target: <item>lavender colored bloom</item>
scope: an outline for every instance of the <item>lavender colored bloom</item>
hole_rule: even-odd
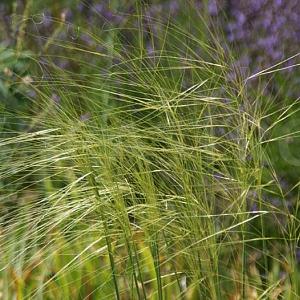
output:
[[[237,14],[235,16],[236,20],[238,25],[243,25],[245,23],[246,19],[246,17],[244,13],[242,12],[237,12]]]
[[[229,22],[224,22],[226,32],[228,41],[236,43],[243,52],[247,53],[252,70],[268,67],[284,57],[292,55],[298,52],[297,46],[300,42],[300,6],[297,0],[262,0],[242,1],[228,0],[229,6],[228,14]]]
[[[174,15],[175,14],[177,14],[180,8],[179,2],[177,0],[173,0],[168,3],[168,4],[170,13]]]
[[[218,9],[216,0],[209,0],[208,7],[208,11],[211,16],[216,16],[218,13]]]
[[[94,46],[95,44],[95,42],[91,36],[87,34],[83,33],[80,37],[80,38],[86,45],[90,46]]]
[[[114,19],[114,13],[113,15],[112,11],[108,10],[103,10],[102,15],[105,19],[107,21],[112,22]]]
[[[61,68],[62,69],[67,69],[69,66],[70,62],[66,59],[62,59],[64,58],[60,59],[57,61],[57,66]]]
[[[124,15],[119,13],[120,12],[115,12],[106,4],[102,3],[98,3],[93,6],[92,7],[93,12],[97,15],[102,17],[103,21],[108,22],[112,24],[117,25],[123,22],[125,19]]]
[[[213,177],[217,180],[219,180],[224,179],[224,175],[218,172],[214,172]]]
[[[51,13],[47,10],[43,12],[43,17],[41,23],[42,25],[43,23],[43,27],[48,28],[51,26],[52,22],[52,18]]]
[[[150,15],[154,17],[161,13],[163,9],[163,6],[160,4],[153,4],[155,5],[151,5],[149,12],[150,12]]]
[[[281,188],[286,191],[289,187],[289,185],[288,181],[284,178],[280,178],[279,181]]]
[[[283,3],[283,1],[281,0],[275,0],[275,3],[274,3],[276,7],[280,7]]]
[[[278,42],[278,40],[276,36],[271,36],[267,37],[258,39],[257,44],[258,46],[263,48],[270,49],[274,47]]]
[[[64,9],[61,14],[61,17],[63,21],[71,22],[72,20],[73,14],[71,10],[69,9]]]
[[[263,28],[267,30],[272,23],[272,19],[269,15],[269,17],[265,16],[267,17],[265,18],[261,21],[261,26],[262,24]]]
[[[271,200],[270,198],[270,202],[273,206],[277,207],[280,207],[282,205],[282,201],[280,199],[276,198],[272,198]]]
[[[84,11],[85,7],[84,3],[80,2],[81,3],[77,4],[77,10],[81,13]]]
[[[148,42],[146,46],[147,53],[149,57],[155,56],[154,55],[155,51],[151,42]]]
[[[254,11],[260,10],[265,3],[267,1],[261,0],[252,0],[254,1],[249,1],[248,0],[249,4]]]
[[[274,61],[279,60],[283,58],[283,55],[281,51],[279,50],[272,50],[269,52],[270,56]]]
[[[202,1],[200,0],[196,0],[194,4],[195,5],[195,9],[199,10],[202,9],[203,5]]]
[[[84,122],[88,121],[91,117],[91,114],[88,112],[83,114],[80,116],[80,121]]]
[[[256,202],[255,202],[251,205],[250,210],[252,212],[257,212],[259,210],[258,206]]]
[[[60,96],[55,93],[54,92],[51,96],[51,100],[53,101],[55,105],[59,105],[61,100]]]
[[[32,98],[36,98],[36,94],[37,95],[35,91],[36,90],[31,89],[27,91],[27,93],[28,97]]]
[[[101,14],[102,13],[104,9],[104,5],[102,3],[98,3],[94,5],[93,8],[96,13]]]

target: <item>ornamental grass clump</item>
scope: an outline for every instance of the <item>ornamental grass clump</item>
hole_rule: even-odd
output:
[[[254,97],[248,94],[245,80],[237,75],[235,81],[229,80],[231,57],[213,37],[207,43],[197,36],[199,27],[186,31],[172,22],[162,23],[154,19],[145,27],[142,12],[132,16],[124,28],[108,28],[99,35],[78,28],[78,38],[65,42],[58,33],[47,46],[50,51],[32,59],[36,63],[36,72],[31,85],[35,92],[31,114],[23,117],[27,130],[2,139],[0,143],[1,158],[0,175],[1,185],[1,274],[2,296],[8,299],[152,299],[263,299],[278,294],[290,299],[297,297],[296,271],[292,272],[294,255],[290,251],[295,245],[297,221],[286,208],[278,211],[263,197],[265,192],[281,194],[264,148],[265,128],[261,125],[265,116],[259,93]],[[101,50],[90,48],[80,40],[81,32],[101,46]],[[270,221],[284,233],[274,239],[267,231]],[[281,240],[282,254],[273,251],[277,240]],[[71,69],[63,69],[56,59],[66,60]],[[285,218],[284,225],[274,220],[277,215]],[[147,53],[147,46],[151,45],[151,53]]]

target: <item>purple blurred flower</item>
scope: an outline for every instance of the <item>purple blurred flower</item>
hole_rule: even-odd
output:
[[[43,17],[42,21],[43,27],[48,28],[52,23],[52,18],[51,13],[47,10],[46,9],[43,13]]]
[[[70,64],[69,60],[62,58],[60,58],[55,61],[57,61],[56,65],[62,69],[66,69],[68,68]]]
[[[218,13],[218,8],[216,0],[209,0],[208,5],[208,11],[211,16],[216,16]]]
[[[250,66],[254,69],[269,66],[274,63],[283,58],[298,52],[297,46],[300,42],[300,6],[298,0],[263,0],[241,1],[228,0],[229,5],[228,16],[230,21],[224,24],[226,27],[228,42],[235,42],[249,56]]]
[[[273,48],[275,45],[276,47],[276,45],[278,41],[277,37],[273,35],[274,36],[270,36],[263,38],[259,38],[257,42],[257,45],[262,48],[266,48],[266,50]]]
[[[259,211],[259,208],[256,202],[253,202],[251,206],[250,205],[250,210],[251,212],[255,212]]]
[[[173,0],[168,3],[168,7],[170,14],[175,15],[173,14],[177,14],[180,8],[179,2],[177,0]]]
[[[280,199],[276,198],[271,198],[270,201],[271,204],[276,207],[280,207],[282,205],[282,201]]]
[[[152,42],[149,41],[146,46],[146,50],[149,57],[155,56],[154,55],[155,51],[153,47]]]
[[[80,121],[84,122],[88,121],[91,117],[91,114],[88,112],[83,114],[80,116]]]
[[[283,3],[283,1],[281,0],[275,0],[275,3],[274,3],[276,7],[280,7]]]
[[[51,96],[51,100],[53,101],[55,105],[59,105],[61,100],[60,96],[55,93],[54,92]]]
[[[244,13],[242,12],[237,12],[236,17],[235,15],[237,23],[237,24],[242,25],[245,23],[246,19],[246,17]]]
[[[95,11],[96,12],[99,14],[101,14],[103,12],[104,8],[104,4],[100,3],[98,3],[94,5],[93,8]]]
[[[61,19],[64,21],[70,22],[72,21],[73,13],[70,9],[67,8],[65,9],[61,12]]]
[[[224,175],[218,172],[214,172],[213,177],[217,180],[219,180],[224,179]]]
[[[94,46],[95,44],[95,42],[93,38],[91,38],[91,36],[87,34],[83,33],[84,34],[81,34],[80,38],[86,45],[90,46]]]
[[[85,10],[85,6],[86,7],[84,3],[81,2],[77,4],[77,10],[81,13]]]
[[[35,90],[31,89],[27,91],[27,93],[28,97],[32,98],[36,98],[37,95]]]

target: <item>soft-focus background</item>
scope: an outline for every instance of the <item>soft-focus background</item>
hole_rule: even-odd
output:
[[[97,73],[103,78],[113,66],[119,63],[117,52],[138,56],[137,49],[131,46],[142,40],[137,37],[137,29],[143,27],[139,32],[154,32],[143,37],[143,50],[149,58],[155,60],[157,51],[164,45],[164,29],[172,24],[213,47],[214,43],[212,37],[217,39],[224,59],[228,61],[230,67],[226,75],[226,82],[233,82],[233,85],[241,79],[249,78],[245,90],[250,99],[256,96],[259,90],[259,98],[255,100],[268,117],[262,120],[262,128],[268,128],[270,143],[266,143],[265,150],[269,155],[265,162],[266,170],[271,165],[274,169],[266,171],[264,182],[268,182],[271,173],[276,177],[280,186],[266,191],[263,196],[270,205],[279,211],[285,209],[292,211],[296,219],[300,216],[296,210],[298,197],[297,191],[300,175],[300,114],[299,109],[300,85],[300,4],[298,0],[253,0],[249,1],[229,0],[172,0],[168,1],[100,0],[1,0],[0,5],[0,139],[6,140],[21,132],[29,133],[39,129],[39,122],[43,123],[45,117],[42,99],[44,95],[52,100],[52,107],[60,107],[65,92],[73,99],[76,106],[74,110],[80,121],[84,122],[90,119],[92,113],[80,98],[79,91],[74,88],[62,86],[58,88],[53,83],[59,80],[56,74],[66,74],[66,82],[87,83],[97,88]],[[31,171],[25,170],[24,174],[25,182],[19,182],[20,173],[14,173],[8,177],[0,177],[0,196],[5,196],[10,182],[16,183],[17,189],[22,190],[23,185],[30,185],[30,194],[26,197],[33,197],[35,191],[41,188],[34,175],[26,177]],[[8,142],[0,159],[0,165],[5,166],[10,161],[16,160],[28,150],[18,153],[18,145],[10,146]],[[9,216],[16,206],[21,193],[12,191],[13,196],[3,206],[0,202],[1,211]],[[209,61],[211,57],[186,38],[194,57],[203,57]],[[282,233],[271,221],[266,227],[266,236],[282,237]],[[45,195],[51,194],[59,184],[44,181],[43,186]],[[286,276],[284,264],[274,266],[278,282]],[[300,262],[300,252],[297,246],[294,250],[297,267]],[[280,257],[280,248],[276,248],[279,243],[269,252],[273,252]],[[15,299],[23,299],[22,286]],[[92,99],[99,96],[88,92],[85,97]],[[165,42],[176,45],[176,33],[173,33],[173,41]],[[263,70],[265,75],[250,77]],[[172,51],[181,51],[180,47],[173,46]],[[256,211],[258,207],[253,203],[252,211]],[[285,224],[286,220],[277,220],[280,224]],[[155,41],[152,36],[161,36]],[[257,275],[255,267],[252,271]],[[11,270],[13,278],[17,278]],[[232,297],[227,299],[241,299]]]

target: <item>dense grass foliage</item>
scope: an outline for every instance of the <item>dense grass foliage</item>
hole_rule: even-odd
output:
[[[286,92],[266,93],[275,79],[280,80],[289,57],[270,67],[248,75],[236,65],[234,56],[217,29],[210,22],[210,6],[200,14],[194,11],[195,3],[185,3],[186,12],[174,19],[171,13],[164,19],[147,14],[150,6],[138,2],[129,7],[132,11],[119,17],[107,14],[100,28],[90,27],[78,15],[78,22],[71,23],[65,10],[58,18],[51,18],[51,34],[43,35],[45,22],[38,13],[29,13],[34,7],[33,1],[26,1],[14,46],[0,48],[0,58],[3,65],[2,88],[0,151],[0,299],[291,299],[300,297],[299,252],[298,248],[299,230],[299,185],[297,152],[287,143],[297,144],[299,135],[298,125],[299,102],[283,99],[279,104],[275,101]],[[284,186],[279,171],[287,166],[286,173],[292,185]],[[111,4],[113,10],[119,9],[117,1]],[[281,86],[289,85],[282,79]],[[36,41],[30,47],[27,41]]]

